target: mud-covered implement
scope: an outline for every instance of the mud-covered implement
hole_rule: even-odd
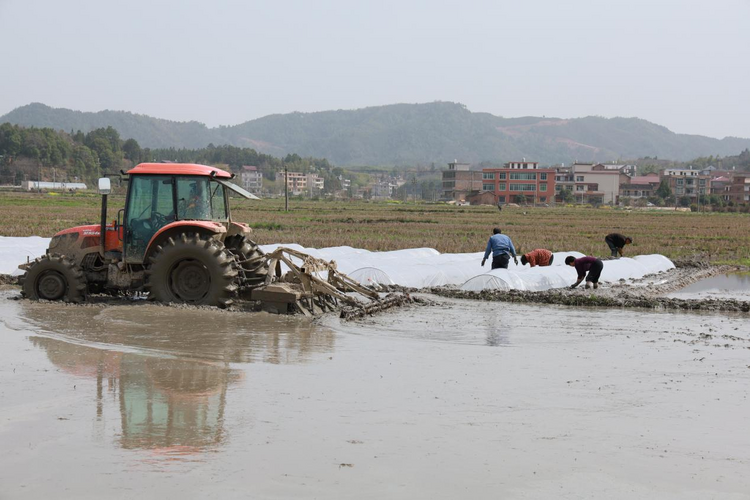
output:
[[[397,305],[401,305],[411,300],[407,295],[399,294],[399,301],[390,296],[382,300],[378,293],[363,286],[337,270],[335,261],[325,261],[290,248],[280,247],[266,256],[266,268],[275,272],[268,273],[264,284],[251,290],[251,299],[260,301],[264,310],[281,313],[298,312],[309,316],[329,311],[342,309],[342,317],[352,318],[358,315],[353,311],[369,314]],[[290,270],[282,275],[282,263]],[[348,313],[344,314],[344,308]]]
[[[343,305],[356,308],[366,305],[357,296],[385,306],[376,293],[361,286],[337,270],[334,262],[329,262],[283,247],[268,255],[264,254],[251,238],[252,230],[248,225],[231,220],[229,192],[251,200],[258,198],[230,181],[235,175],[210,166],[191,164],[139,164],[124,175],[128,183],[125,207],[111,223],[107,223],[107,198],[110,191],[110,178],[99,179],[99,191],[102,196],[101,223],[66,229],[53,236],[45,256],[18,267],[27,271],[21,279],[22,294],[29,299],[83,302],[91,294],[136,294],[146,292],[151,301],[229,307],[238,297],[261,301],[266,310],[282,313],[297,312],[310,315],[332,310]],[[290,270],[281,276],[282,264]]]

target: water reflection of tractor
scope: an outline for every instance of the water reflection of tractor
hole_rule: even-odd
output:
[[[99,189],[102,196],[101,224],[74,227],[55,234],[44,256],[20,267],[28,271],[22,278],[22,294],[28,298],[82,302],[89,294],[147,292],[151,300],[225,307],[241,295],[270,304],[272,309],[281,312],[295,309],[308,314],[338,307],[339,301],[356,307],[361,303],[346,292],[356,292],[374,301],[378,310],[385,305],[374,292],[363,288],[336,270],[335,265],[289,249],[280,249],[266,256],[250,238],[252,231],[247,225],[232,220],[229,202],[229,191],[251,200],[256,197],[229,181],[234,175],[214,167],[190,164],[141,164],[127,172],[128,186],[125,207],[114,222],[107,224],[107,196],[111,190],[109,178],[99,179]],[[291,271],[281,277],[282,263]]]
[[[119,390],[120,411],[122,422],[122,433],[120,441],[123,448],[143,448],[168,452],[193,453],[221,443],[224,435],[224,418],[228,385],[240,376],[242,372],[234,372],[223,364],[181,359],[170,359],[125,355],[122,360]]]
[[[45,337],[31,337],[32,342],[46,351],[50,360],[63,371],[74,375],[95,378],[97,387],[97,419],[102,418],[106,392],[117,393],[121,423],[120,444],[125,449],[147,449],[172,453],[194,453],[221,443],[224,435],[224,417],[228,385],[241,380],[241,372],[232,370],[224,362],[209,362],[186,359],[164,358],[108,351]]]

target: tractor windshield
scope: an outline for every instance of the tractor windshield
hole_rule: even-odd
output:
[[[201,220],[224,221],[228,220],[223,186],[206,177],[188,176],[178,176],[177,181],[177,196],[178,218],[182,220]]]

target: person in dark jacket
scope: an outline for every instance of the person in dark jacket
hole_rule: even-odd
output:
[[[482,267],[491,253],[493,257],[492,262],[492,269],[501,268],[507,269],[511,254],[515,264],[518,265],[518,261],[515,249],[511,240],[508,236],[502,234],[501,229],[497,227],[493,229],[493,234],[488,241],[484,257],[481,262]]]
[[[605,241],[609,247],[611,251],[611,258],[620,258],[623,254],[623,249],[625,245],[632,243],[632,238],[623,235],[618,233],[610,233],[605,237]]]
[[[578,274],[577,280],[574,284],[570,286],[571,289],[575,288],[586,278],[586,283],[585,288],[588,289],[593,283],[593,288],[597,289],[600,276],[603,269],[603,263],[601,259],[591,256],[587,256],[576,259],[574,256],[568,256],[565,260],[565,264],[574,267]]]

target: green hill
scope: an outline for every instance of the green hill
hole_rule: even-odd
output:
[[[607,161],[648,156],[681,160],[713,155],[730,156],[750,146],[750,139],[726,138],[721,140],[697,135],[675,134],[666,128],[638,118],[614,118],[590,117],[571,119],[529,117],[507,118],[471,111],[461,104],[445,102],[423,104],[399,104],[359,109],[272,115],[233,126],[209,128],[199,122],[176,122],[120,111],[89,113],[53,108],[37,103],[21,107],[0,118],[0,123],[8,122],[20,125],[84,131],[110,126],[118,130],[122,137],[134,138],[144,147],[200,148],[212,143],[254,148],[260,152],[280,156],[293,152],[303,156],[323,157],[340,166],[365,165],[408,165],[434,163],[443,164],[454,159],[470,162],[490,161],[502,162],[525,157],[547,164],[577,161]]]

